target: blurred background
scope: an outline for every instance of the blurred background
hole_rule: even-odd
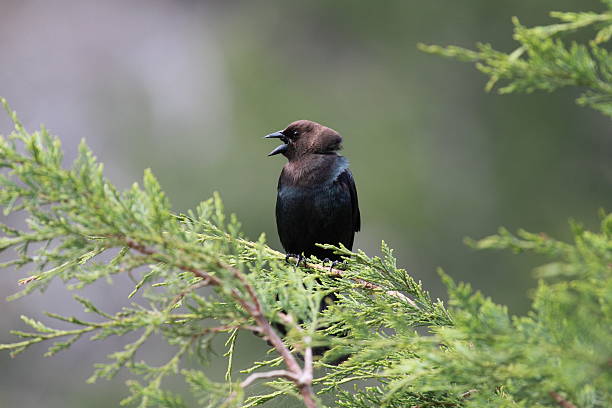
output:
[[[43,123],[63,140],[68,165],[84,137],[114,183],[124,188],[141,179],[143,169],[151,167],[178,211],[187,210],[219,190],[229,211],[237,214],[251,240],[265,233],[271,246],[280,249],[274,222],[275,188],[284,159],[265,155],[277,145],[261,137],[298,119],[316,120],[340,132],[357,183],[363,223],[354,245],[375,256],[383,239],[395,249],[399,264],[423,282],[435,297],[445,297],[435,269],[439,266],[456,279],[467,281],[519,315],[528,311],[530,289],[536,285],[530,270],[545,259],[501,253],[474,252],[463,244],[464,237],[481,237],[495,232],[499,226],[524,229],[569,239],[567,220],[571,217],[597,229],[599,208],[611,206],[612,144],[610,121],[595,111],[575,106],[573,90],[547,94],[499,96],[483,92],[486,79],[470,65],[425,54],[416,49],[417,42],[469,46],[483,40],[506,52],[513,50],[511,16],[518,16],[525,25],[549,24],[548,10],[600,10],[597,0],[558,0],[522,1],[502,0],[353,2],[345,0],[277,1],[88,1],[0,0],[0,91],[31,131]],[[94,364],[124,344],[126,339],[110,339],[97,345],[82,341],[70,351],[45,360],[41,346],[12,359],[0,352],[0,407],[115,407],[126,394],[123,376],[93,385],[84,384]],[[25,271],[0,270],[0,343],[16,340],[8,330],[25,328],[18,318],[23,314],[42,319],[42,310],[67,314],[79,314],[80,307],[60,283],[45,292],[8,303],[6,297],[17,290],[16,280],[29,274]],[[108,309],[126,304],[129,282],[118,276],[112,286],[103,282],[86,289],[84,295]],[[262,353],[261,341],[245,338],[242,346]],[[13,129],[5,115],[0,114],[0,133],[7,134]],[[145,353],[163,356],[162,345],[151,345]],[[213,361],[212,371],[224,369]],[[20,220],[3,220],[18,225]]]

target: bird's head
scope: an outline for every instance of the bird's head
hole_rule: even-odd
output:
[[[295,160],[309,154],[334,154],[342,148],[342,137],[334,130],[312,121],[306,120],[299,120],[290,124],[283,130],[268,134],[265,138],[279,138],[283,143],[267,155],[272,156],[281,153],[290,160]]]

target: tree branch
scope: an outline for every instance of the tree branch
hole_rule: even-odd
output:
[[[291,380],[298,389],[307,408],[316,408],[316,403],[312,386],[313,373],[312,358],[312,351],[310,346],[306,346],[304,368],[300,367],[295,357],[273,328],[265,316],[261,304],[253,287],[249,283],[245,276],[238,268],[217,261],[218,266],[231,272],[241,282],[248,294],[249,300],[245,299],[235,287],[230,290],[231,295],[255,321],[260,333],[266,338],[283,359],[288,370],[277,370],[266,373],[255,373],[248,377],[243,383],[250,384],[258,378],[282,377]],[[191,272],[196,276],[202,278],[201,284],[223,287],[223,282],[217,277],[207,272],[185,265],[176,265],[180,270]],[[126,237],[124,241],[128,247],[141,253],[155,257],[159,254],[153,249]],[[310,343],[310,338],[306,336],[307,343]],[[193,286],[186,290],[188,291],[193,288]],[[165,261],[163,258],[158,260]]]
[[[280,378],[285,378],[294,382],[298,380],[293,373],[286,370],[273,370],[273,371],[254,373],[249,376],[243,381],[239,384],[243,389],[250,385],[254,382],[259,379]]]
[[[359,278],[350,277],[350,279],[359,284],[364,288],[370,290],[384,291],[388,295],[399,299],[409,304],[415,309],[420,310],[419,306],[410,298],[398,291],[389,291],[378,285]],[[320,271],[330,275],[345,278],[347,277],[345,271],[335,268],[331,268],[316,264],[308,264],[305,260],[300,264],[307,268]],[[232,237],[228,234],[224,234],[224,238],[233,239],[241,244],[251,248],[257,248],[259,247],[257,243],[249,241],[245,239],[236,238]],[[266,252],[278,258],[285,259],[287,256],[269,247],[265,247]],[[289,256],[292,258],[297,260],[297,258]]]
[[[383,291],[388,295],[399,299],[409,304],[416,309],[420,309],[416,303],[411,299],[405,295],[398,291],[394,291],[386,290],[381,286],[365,280],[358,278],[352,277],[348,278],[359,284],[364,288],[370,290]],[[334,268],[329,268],[322,265],[316,264],[309,264],[305,261],[301,264],[305,267],[323,272],[333,276],[341,277],[346,278],[346,272],[340,269]]]
[[[563,408],[578,408],[574,404],[564,398],[558,393],[554,391],[550,391],[549,394],[557,404]]]

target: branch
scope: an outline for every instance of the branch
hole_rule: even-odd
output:
[[[558,405],[564,408],[578,408],[574,404],[562,397],[561,395],[554,391],[550,391],[549,394],[555,401]]]
[[[300,383],[311,384],[313,379],[313,355],[312,348],[310,344],[312,340],[310,336],[306,336],[304,339],[306,346],[304,353],[304,369],[302,375],[302,377],[298,379]]]
[[[420,309],[416,303],[410,298],[398,291],[390,291],[386,290],[381,286],[359,278],[349,277],[350,279],[359,284],[365,289],[383,291],[388,295],[399,299],[408,303],[416,309]],[[347,278],[346,273],[341,269],[325,267],[325,266],[313,263],[309,264],[305,261],[300,264],[304,267],[326,273],[332,276]],[[287,256],[273,249],[268,247],[266,251],[277,258],[284,259]],[[256,248],[258,244],[244,239],[236,239],[239,243],[252,248]],[[297,262],[297,258],[291,256],[288,258],[294,258]],[[224,234],[229,238],[229,234]]]
[[[197,289],[208,285],[210,283],[206,280],[202,280],[190,286],[177,295],[171,302],[172,306],[176,304],[180,301],[188,294]]]
[[[253,310],[248,311],[255,320],[268,340],[282,357],[292,376],[291,379],[299,390],[305,404],[309,408],[316,408],[316,404],[312,387],[313,370],[312,363],[312,351],[308,345],[305,352],[305,362],[303,370],[299,365],[294,356],[283,342],[264,315],[258,298],[254,289],[248,282],[243,274],[238,269],[228,265],[224,265],[220,263],[220,265],[233,272],[245,287],[251,298],[253,306]],[[310,341],[310,337],[303,338],[309,345]]]
[[[290,372],[286,370],[273,370],[273,371],[257,373],[253,373],[242,382],[241,381],[240,385],[243,389],[250,385],[254,382],[259,379],[280,378],[285,378],[294,382],[298,380],[295,375]]]
[[[360,278],[352,277],[348,278],[359,284],[364,288],[369,290],[382,291],[388,295],[399,299],[408,303],[416,309],[420,309],[416,303],[411,299],[405,295],[398,291],[385,290],[382,286],[376,284],[365,280]],[[305,267],[323,272],[333,276],[347,278],[345,271],[335,268],[328,268],[322,265],[316,264],[307,264],[305,260],[302,264]]]
[[[298,389],[307,408],[316,408],[316,403],[312,386],[313,371],[312,360],[312,351],[310,346],[306,346],[304,368],[302,369],[294,356],[273,328],[265,316],[255,290],[240,270],[232,266],[217,261],[218,266],[231,272],[242,284],[246,290],[250,299],[244,299],[241,293],[234,287],[230,291],[231,295],[255,321],[259,331],[281,356],[288,370],[277,370],[266,373],[255,373],[248,377],[243,383],[250,384],[258,378],[282,377],[291,380]],[[197,282],[203,286],[208,285],[223,287],[223,282],[217,277],[207,272],[185,265],[175,265],[181,270],[190,272],[195,276],[202,278],[202,282]],[[160,261],[165,261],[161,255],[154,250],[129,238],[124,238],[124,242],[128,247],[146,255],[152,256]],[[310,336],[304,339],[310,344]],[[193,286],[186,290],[192,290]]]

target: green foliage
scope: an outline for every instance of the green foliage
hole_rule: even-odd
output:
[[[435,45],[418,44],[420,49],[427,52],[476,63],[478,69],[490,77],[486,87],[487,91],[493,89],[498,82],[504,82],[499,89],[500,94],[519,92],[529,93],[538,90],[552,91],[562,87],[574,86],[586,89],[577,101],[579,104],[592,107],[612,117],[612,56],[605,46],[612,36],[612,3],[608,0],[602,0],[608,10],[599,13],[591,12],[552,12],[551,16],[561,21],[560,23],[530,28],[521,25],[518,19],[514,18],[514,38],[521,46],[509,53],[497,51],[489,44],[478,44],[476,51],[454,46],[442,47]],[[593,39],[586,44],[582,44],[575,41],[568,42],[564,38],[577,31],[586,31],[588,28],[594,31]]]
[[[443,325],[431,328],[431,335],[395,335],[386,346],[384,377],[386,386],[366,389],[355,393],[343,393],[340,406],[349,407],[367,407],[376,405],[394,407],[414,406],[425,407],[450,406],[483,407],[536,407],[555,406],[553,394],[582,407],[605,407],[612,403],[612,373],[610,369],[612,350],[612,214],[603,217],[601,233],[588,232],[574,225],[575,238],[572,244],[557,241],[540,234],[520,232],[518,237],[503,230],[497,235],[472,243],[475,247],[531,251],[549,256],[557,260],[537,269],[536,273],[541,279],[533,297],[533,309],[526,317],[509,316],[507,309],[463,284],[457,284],[443,273],[443,279],[449,290],[452,325]]]
[[[73,327],[59,330],[53,324],[22,317],[29,329],[11,332],[20,339],[0,347],[15,356],[37,343],[48,343],[47,356],[63,351],[82,338],[101,342],[109,336],[131,336],[136,340],[108,356],[108,362],[97,365],[88,382],[115,376],[120,370],[128,370],[133,377],[127,383],[130,393],[123,403],[137,406],[186,407],[185,400],[167,389],[165,379],[170,376],[182,377],[200,406],[253,407],[287,394],[308,403],[311,382],[317,395],[309,406],[322,405],[319,395],[341,407],[563,407],[600,408],[612,406],[612,214],[602,213],[601,232],[591,232],[572,222],[573,242],[560,242],[545,235],[520,231],[515,235],[502,228],[497,235],[468,243],[476,248],[538,253],[552,260],[534,271],[539,281],[529,314],[512,317],[504,306],[439,272],[449,292],[448,306],[430,296],[405,270],[398,268],[391,249],[383,242],[381,258],[334,247],[346,260],[343,270],[331,269],[313,258],[298,268],[286,262],[284,255],[266,246],[264,235],[254,242],[243,237],[236,216],[226,217],[218,194],[201,204],[192,212],[176,215],[150,170],[145,172],[143,183],[121,193],[103,176],[102,167],[83,143],[71,168],[64,169],[60,141],[44,130],[28,133],[9,109],[16,130],[7,137],[0,137],[0,202],[6,214],[24,215],[28,227],[22,231],[1,224],[0,250],[10,252],[11,260],[2,265],[34,269],[21,282],[25,287],[11,299],[44,290],[54,280],[62,280],[68,289],[76,291],[99,280],[110,282],[114,274],[130,274],[135,277],[133,290],[120,312],[109,313],[79,295],[73,296],[92,319],[47,313],[48,317]],[[510,56],[483,45],[478,52],[455,48],[430,47],[426,50],[480,62],[479,68],[491,76],[491,88],[499,79],[508,81],[502,92],[549,90],[568,85],[588,86],[583,102],[612,115],[610,81],[610,56],[600,45],[611,36],[611,12],[601,13],[556,13],[562,24],[528,29],[516,24],[516,37],[523,45]],[[233,355],[241,346],[240,331],[252,331],[273,346],[270,358],[241,367],[238,380]],[[174,352],[167,362],[155,366],[137,359],[140,348],[154,336],[164,339]],[[224,383],[211,381],[207,365],[213,339],[223,337],[227,370]],[[599,30],[591,44],[565,46],[558,35],[593,25]],[[248,385],[257,379],[265,381],[269,393],[254,396]],[[326,346],[330,350],[310,368],[310,349]],[[332,291],[338,293],[338,300],[320,312],[319,301]],[[275,344],[278,332],[287,334]],[[339,365],[331,363],[347,356]]]
[[[143,299],[129,304],[116,314],[105,313],[84,297],[74,296],[86,312],[96,316],[91,321],[49,313],[48,317],[72,324],[74,329],[59,329],[23,316],[31,331],[11,331],[23,340],[0,346],[15,356],[37,342],[50,343],[46,356],[55,354],[87,335],[94,341],[139,331],[138,339],[109,356],[109,362],[98,365],[88,381],[112,377],[125,368],[142,379],[127,382],[131,393],[123,402],[140,406],[185,407],[180,397],[164,390],[162,380],[169,375],[182,375],[202,406],[256,406],[282,394],[297,395],[293,382],[280,378],[266,380],[273,392],[249,397],[230,374],[237,331],[256,324],[240,301],[252,286],[268,320],[287,327],[286,344],[294,351],[304,350],[305,335],[313,336],[312,345],[332,348],[316,365],[315,383],[318,394],[334,394],[339,407],[470,406],[556,406],[551,393],[583,407],[605,407],[612,399],[610,360],[612,352],[612,215],[603,215],[601,233],[589,232],[573,223],[574,243],[557,242],[543,234],[519,233],[518,237],[506,231],[470,244],[476,247],[537,252],[555,259],[535,272],[541,280],[534,296],[533,310],[525,317],[511,317],[503,306],[442,274],[449,291],[450,307],[431,299],[426,291],[396,264],[391,250],[383,243],[381,258],[336,248],[347,260],[341,277],[329,275],[314,259],[305,267],[295,268],[285,262],[283,255],[266,246],[263,236],[255,243],[242,238],[235,216],[226,218],[217,195],[186,215],[174,215],[152,173],[146,171],[142,188],[136,185],[121,194],[102,175],[102,168],[84,144],[71,170],[63,170],[60,141],[43,130],[28,134],[14,115],[15,132],[0,141],[0,159],[3,169],[0,198],[6,213],[25,212],[29,229],[23,232],[3,225],[2,250],[14,249],[14,259],[3,266],[34,266],[38,271],[23,280],[25,289],[12,298],[45,289],[53,279],[62,279],[73,291],[117,273],[132,272],[139,277],[130,296],[142,291]],[[228,383],[213,383],[202,370],[181,370],[184,361],[195,358],[204,368],[213,337],[227,336]],[[160,367],[135,360],[138,350],[151,336],[162,336],[176,353]],[[277,357],[242,368],[244,375],[283,365],[282,359]],[[320,314],[317,302],[331,290],[340,292],[338,301]],[[210,291],[199,290],[206,282],[196,272],[202,270],[220,280]],[[302,326],[302,330],[278,318],[282,309]],[[348,352],[350,358],[336,367],[327,363]],[[364,379],[375,385],[362,388]],[[113,254],[102,261],[104,252]]]
[[[119,273],[131,273],[137,277],[131,297],[140,292],[143,300],[130,302],[117,314],[106,313],[87,299],[74,296],[86,312],[96,315],[92,321],[49,313],[48,317],[75,325],[74,329],[58,329],[25,317],[24,321],[33,331],[13,331],[22,341],[0,345],[0,350],[9,350],[13,356],[40,342],[51,341],[47,356],[68,348],[77,340],[91,333],[90,340],[100,341],[108,337],[139,333],[136,340],[110,355],[108,363],[98,364],[89,382],[114,377],[120,369],[127,369],[142,378],[142,382],[129,381],[131,394],[123,403],[142,406],[181,406],[180,398],[161,390],[162,380],[169,375],[182,375],[203,404],[242,404],[244,393],[230,377],[236,329],[250,330],[257,323],[249,313],[247,302],[252,288],[268,321],[287,327],[286,345],[296,352],[303,352],[307,335],[315,346],[333,346],[332,352],[316,365],[323,366],[342,351],[361,351],[354,356],[362,360],[364,349],[377,358],[389,351],[380,347],[390,342],[382,327],[395,328],[402,333],[411,333],[410,327],[448,325],[452,320],[440,302],[431,300],[426,291],[403,270],[397,268],[390,249],[383,245],[384,258],[369,258],[362,252],[347,261],[349,269],[341,280],[327,276],[327,268],[311,262],[311,266],[296,268],[285,262],[284,255],[267,247],[263,236],[256,242],[244,240],[235,216],[226,218],[218,195],[200,204],[196,210],[184,215],[175,215],[151,172],[145,171],[143,187],[136,185],[121,193],[103,177],[101,166],[83,143],[79,150],[79,156],[69,170],[64,169],[60,141],[44,130],[28,133],[10,111],[16,131],[0,140],[0,162],[2,166],[0,201],[7,214],[24,212],[29,229],[23,232],[3,225],[2,250],[14,249],[13,259],[1,266],[34,267],[35,273],[21,281],[25,288],[10,298],[14,299],[38,290],[44,290],[52,280],[61,278],[72,291]],[[213,337],[228,336],[228,384],[214,384],[202,371],[180,370],[181,363],[190,357],[205,366]],[[162,366],[152,366],[136,359],[139,348],[153,336],[160,336],[176,350],[174,356]],[[378,378],[378,373],[355,375],[362,369],[356,364],[316,379],[329,393],[340,383],[362,378]],[[246,399],[245,406],[255,405],[284,393],[295,394],[294,384],[283,379],[269,381],[275,392]],[[319,301],[331,290],[342,290],[342,301],[320,314]],[[275,357],[243,369],[245,374],[280,365],[282,359]],[[336,338],[328,334],[347,330],[355,334],[345,338]],[[279,319],[280,310],[291,316],[289,321]],[[345,255],[351,254],[345,249],[337,248]],[[211,285],[212,291],[198,290]],[[370,366],[385,366],[383,361]]]

